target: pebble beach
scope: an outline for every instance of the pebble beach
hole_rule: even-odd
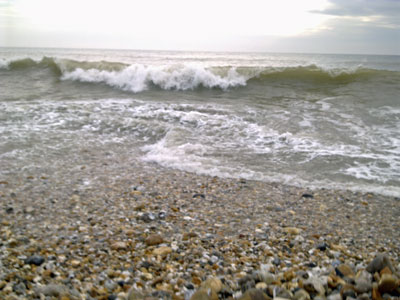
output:
[[[400,199],[376,194],[324,189],[311,190],[274,183],[203,176],[137,162],[128,168],[114,169],[112,159],[106,164],[94,160],[90,165],[73,166],[48,175],[43,169],[37,173],[22,174],[17,171],[0,179],[0,299],[7,299],[183,299],[187,300],[222,299],[398,299],[400,295]],[[93,178],[97,180],[85,185],[85,178]]]

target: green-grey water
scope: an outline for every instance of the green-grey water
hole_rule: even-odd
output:
[[[113,153],[128,158],[128,162],[138,160],[171,168],[208,175],[279,182],[311,188],[320,187],[368,191],[400,196],[400,56],[394,56],[239,53],[177,52],[63,49],[20,49],[0,48],[0,179],[12,177],[21,172],[50,172],[80,165],[86,153],[97,153],[96,158],[106,162]],[[129,168],[129,163],[122,163],[114,168]]]

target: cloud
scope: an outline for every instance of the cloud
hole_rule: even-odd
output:
[[[308,43],[316,45],[324,52],[331,50],[335,52],[354,53],[400,54],[400,13],[400,0],[395,0],[329,0],[329,5],[323,9],[319,10],[313,10],[312,13],[332,16],[331,19],[325,23],[323,29],[315,33],[301,38],[297,42],[306,47]]]
[[[329,0],[331,5],[326,8],[322,10],[315,10],[312,12],[317,13],[326,14],[336,16],[399,16],[400,12],[400,1],[396,0],[351,0],[353,1],[345,0]]]
[[[353,1],[345,0],[329,0],[330,4],[331,5],[321,10],[314,10],[311,12],[315,13],[328,15],[336,17],[342,17],[358,19],[375,24],[376,26],[383,27],[400,28],[400,0],[351,0]]]

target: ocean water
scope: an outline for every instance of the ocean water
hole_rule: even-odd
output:
[[[400,56],[339,55],[257,53],[165,52],[151,51],[60,49],[0,48],[0,180],[7,180],[19,174],[47,174],[87,164],[94,156],[93,163],[107,162],[114,154],[125,159],[112,161],[115,168],[134,173],[133,162],[137,161],[200,174],[283,183],[310,188],[335,188],[400,196]]]

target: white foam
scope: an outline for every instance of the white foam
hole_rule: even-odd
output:
[[[139,64],[134,64],[120,71],[110,71],[94,69],[85,70],[78,68],[71,72],[65,72],[62,77],[63,80],[74,80],[83,82],[102,83],[128,91],[131,91],[135,93],[147,90],[152,84],[166,90],[188,90],[197,88],[202,86],[208,88],[219,88],[224,90],[233,87],[246,85],[246,78],[238,74],[235,68],[229,69],[225,76],[221,76],[202,66],[193,64],[165,66],[147,66]]]
[[[9,61],[8,61],[4,59],[0,59],[0,69],[8,69],[9,65]]]

